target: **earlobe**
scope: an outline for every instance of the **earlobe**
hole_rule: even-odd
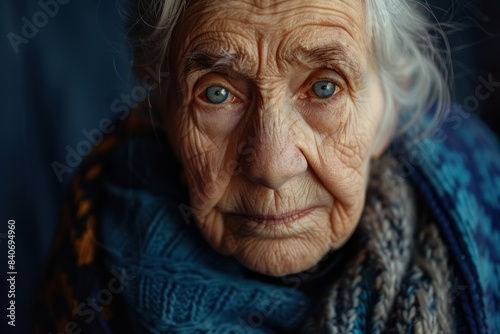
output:
[[[370,159],[377,159],[383,154],[390,144],[393,138],[396,128],[398,113],[398,106],[394,103],[389,103],[392,101],[386,101],[387,96],[384,92],[383,86],[381,83],[381,78],[377,73],[377,66],[372,64],[371,81],[370,83],[372,88],[371,93],[372,100],[370,106],[379,119],[376,132],[371,142],[370,151]]]
[[[373,150],[371,156],[372,159],[374,160],[378,158],[379,158],[389,145],[390,141],[390,137],[382,142],[381,141],[381,145],[377,145],[378,147]]]
[[[397,121],[392,121],[390,125],[386,127],[382,126],[379,131],[379,136],[382,138],[377,138],[374,142],[371,152],[371,159],[377,159],[383,154],[390,144],[393,138],[396,128]]]

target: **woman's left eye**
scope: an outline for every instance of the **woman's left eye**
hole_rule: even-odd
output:
[[[206,89],[204,94],[208,102],[215,104],[220,104],[224,102],[228,99],[230,95],[229,91],[225,88],[221,86],[215,85],[214,85],[207,88]]]
[[[317,81],[319,82],[315,82],[312,86],[312,89],[315,95],[320,98],[323,99],[329,98],[329,97],[333,96],[336,90],[336,84],[332,82],[328,81]]]

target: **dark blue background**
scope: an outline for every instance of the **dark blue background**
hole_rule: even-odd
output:
[[[35,1],[2,0],[0,4],[0,114],[0,233],[6,233],[8,219],[16,220],[16,267],[18,273],[16,284],[16,328],[7,326],[6,310],[7,304],[7,252],[5,234],[0,236],[0,333],[31,333],[31,318],[35,288],[42,274],[49,246],[58,221],[59,207],[72,174],[65,173],[61,183],[50,165],[55,161],[65,164],[66,146],[74,148],[85,138],[81,131],[98,128],[101,119],[112,116],[111,103],[136,84],[131,68],[131,57],[125,34],[124,1],[112,0],[70,0],[68,4],[60,5],[59,12],[25,44],[19,45],[19,53],[15,52],[7,36],[10,31],[21,35],[22,16],[32,21],[33,15],[42,9]],[[464,97],[474,94],[478,75],[486,76],[492,72],[500,82],[499,49],[500,39],[490,33],[499,33],[498,16],[499,3],[495,1],[478,3],[481,9],[493,18],[485,22],[482,16],[466,5],[468,1],[456,2],[455,17],[458,21],[469,24],[469,28],[453,34],[450,38],[454,53],[456,102],[461,103]],[[496,91],[492,97],[481,103],[480,115],[499,132],[499,118],[500,92]],[[440,8],[450,9],[450,0],[435,1]],[[435,10],[438,17],[449,15],[447,11]]]
[[[0,333],[31,333],[32,300],[37,282],[41,276],[50,243],[57,224],[61,199],[73,174],[65,173],[60,183],[51,166],[54,160],[65,164],[66,145],[75,148],[80,141],[85,140],[82,130],[98,128],[101,119],[112,116],[110,104],[123,93],[129,92],[134,82],[134,76],[130,67],[131,57],[125,34],[125,20],[122,11],[124,5],[119,2],[108,0],[70,0],[66,5],[60,5],[59,12],[50,19],[27,44],[20,44],[17,55],[7,36],[10,31],[21,35],[22,17],[26,17],[32,22],[33,15],[42,9],[35,1],[2,0],[0,4],[0,108],[1,112],[0,127],[0,233],[6,233],[8,219],[16,220],[16,267],[18,273],[16,284],[16,328],[7,326],[6,310],[7,306],[7,287],[6,283],[7,261],[6,239],[0,237]]]

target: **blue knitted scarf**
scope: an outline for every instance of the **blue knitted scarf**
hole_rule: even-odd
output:
[[[134,278],[123,292],[129,315],[138,333],[358,333],[403,333],[407,332],[430,333],[451,332],[455,323],[452,308],[454,290],[448,265],[447,249],[436,226],[415,194],[409,180],[398,176],[396,160],[388,155],[373,163],[365,208],[358,227],[350,242],[349,251],[341,254],[344,265],[333,265],[314,293],[301,288],[301,280],[308,276],[303,274],[271,281],[253,275],[233,258],[218,254],[209,247],[197,230],[195,224],[186,224],[181,208],[186,207],[188,202],[173,170],[166,170],[152,158],[158,155],[150,143],[137,142],[130,146],[141,165],[136,168],[130,160],[128,180],[135,179],[134,186],[110,180],[105,187],[107,204],[101,218],[100,243],[106,251],[106,262],[109,270],[124,270]]]
[[[393,140],[390,153],[373,163],[363,215],[355,232],[347,243],[307,272],[275,279],[253,273],[231,258],[215,253],[202,238],[191,218],[186,190],[178,181],[179,169],[168,150],[164,149],[165,139],[151,139],[153,131],[132,115],[123,131],[107,138],[85,162],[72,184],[45,283],[40,291],[36,333],[63,332],[76,326],[86,333],[361,333],[452,333],[477,334],[500,333],[500,144],[487,128],[459,107],[455,107],[437,128],[423,121]],[[116,283],[116,275],[128,278],[122,289],[110,288],[111,281]],[[103,306],[95,305],[90,303],[96,300]]]

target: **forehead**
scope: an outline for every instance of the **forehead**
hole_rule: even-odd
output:
[[[342,44],[347,50],[360,52],[366,49],[365,11],[362,1],[357,0],[211,0],[200,0],[190,2],[176,29],[173,42],[173,51],[181,54],[201,49],[216,48],[243,54],[249,58],[258,57],[253,51],[256,43],[260,50],[267,48],[274,48],[276,53],[291,51],[292,47],[313,48],[317,45],[322,47],[330,43]]]
[[[214,19],[238,20],[244,23],[252,24],[256,23],[268,26],[272,26],[277,23],[297,23],[297,13],[303,21],[322,21],[325,23],[331,22],[348,21],[348,23],[354,23],[351,21],[363,21],[364,15],[364,6],[361,0],[196,0],[189,2],[186,12],[190,16],[199,18],[207,14]],[[231,17],[226,15],[231,13]]]

